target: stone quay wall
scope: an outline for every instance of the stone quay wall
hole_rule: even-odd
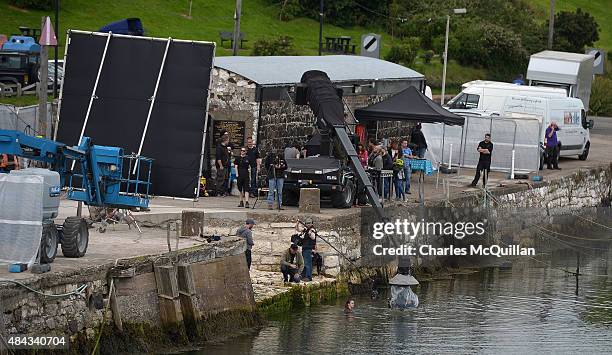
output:
[[[0,328],[3,334],[56,335],[66,335],[70,337],[71,353],[90,353],[102,329],[101,353],[116,353],[122,351],[148,352],[158,350],[157,345],[166,345],[170,348],[177,345],[184,345],[191,339],[207,339],[223,328],[225,320],[248,325],[256,320],[254,296],[244,255],[245,241],[238,238],[227,238],[222,241],[164,254],[120,259],[116,265],[112,263],[66,272],[55,272],[31,279],[22,281],[25,285],[48,294],[63,294],[73,292],[83,285],[88,285],[84,292],[66,297],[46,297],[16,285],[0,287]],[[185,300],[183,292],[179,295],[175,282],[181,283],[170,276],[168,283],[163,283],[157,274],[157,267],[167,267],[176,271],[176,265],[187,265],[191,270],[193,288]],[[114,277],[114,290],[112,297],[109,288]],[[206,327],[214,323],[218,329]]]
[[[592,211],[594,207],[610,205],[612,167],[606,166],[583,170],[555,180],[534,183],[518,184],[494,190],[487,196],[487,201],[483,192],[478,192],[454,198],[449,201],[438,200],[425,202],[426,215],[418,204],[397,204],[386,207],[391,218],[433,221],[444,220],[453,221],[464,221],[476,217],[487,221],[487,239],[477,241],[481,243],[510,243],[528,246],[535,241],[533,229],[529,228],[536,225],[549,225],[556,216]],[[253,268],[265,271],[279,271],[280,257],[289,245],[291,235],[295,233],[295,217],[303,220],[307,217],[312,217],[321,234],[336,250],[322,240],[318,240],[317,247],[324,258],[323,273],[332,276],[338,276],[352,267],[351,262],[347,261],[343,254],[357,264],[363,261],[363,257],[368,246],[362,241],[362,229],[376,219],[368,218],[358,209],[352,209],[332,214],[295,215],[248,212],[232,221],[227,216],[201,215],[203,234],[233,235],[246,217],[256,218],[257,224],[253,231],[255,245],[253,249]]]
[[[575,215],[598,218],[597,213],[603,212],[598,207],[609,207],[612,194],[612,165],[581,170],[555,180],[539,182],[531,182],[495,189],[487,193],[480,191],[446,201],[442,200],[426,202],[424,208],[413,205],[396,205],[389,209],[391,219],[399,218],[414,221],[424,220],[428,222],[485,222],[485,234],[480,237],[473,236],[460,239],[449,236],[442,238],[438,236],[430,236],[419,238],[419,244],[429,244],[439,247],[449,246],[464,247],[473,244],[519,245],[525,247],[532,247],[545,240],[541,238],[559,232],[580,235],[579,229],[567,224],[577,224]],[[460,260],[469,262],[470,258],[444,257],[420,257],[415,261],[419,265],[433,268],[448,264],[454,264]],[[362,254],[371,249],[373,242],[361,247]]]
[[[317,249],[323,258],[324,267],[322,271],[327,275],[336,276],[341,273],[341,266],[347,262],[342,253],[350,259],[357,259],[360,254],[360,215],[358,210],[348,210],[340,215],[304,214],[291,216],[283,214],[273,215],[265,213],[249,212],[244,217],[254,218],[257,223],[253,231],[254,246],[252,252],[252,267],[258,270],[280,272],[280,258],[290,245],[290,238],[295,232],[296,217],[303,221],[307,217],[311,217],[321,237],[317,242]],[[183,214],[183,225],[190,225],[199,224],[194,230],[201,229],[203,235],[218,235],[223,236],[234,235],[238,227],[244,223],[244,219],[230,219],[226,217],[211,215],[195,211],[189,211],[191,222],[185,220],[186,210]]]

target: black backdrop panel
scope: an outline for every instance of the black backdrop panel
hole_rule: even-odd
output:
[[[194,197],[196,192],[206,106],[215,44],[191,42],[173,41],[169,49],[141,154],[154,159],[151,176],[152,186],[151,193],[157,195],[184,197]],[[122,147],[126,153],[137,152],[166,45],[166,41],[129,37],[113,36],[110,41],[96,94],[84,135],[92,137],[95,144]],[[67,56],[65,80],[58,135],[58,141],[76,145],[85,118],[87,107],[106,40],[105,36],[71,32]]]

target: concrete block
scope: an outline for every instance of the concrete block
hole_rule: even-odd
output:
[[[299,212],[302,213],[316,213],[316,214],[320,213],[320,190],[316,188],[300,188]]]
[[[331,268],[338,267],[339,265],[339,257],[336,255],[329,255],[324,257],[323,264],[326,268]]]
[[[182,227],[181,236],[198,236],[203,233],[204,229],[204,211],[198,211],[182,210]]]

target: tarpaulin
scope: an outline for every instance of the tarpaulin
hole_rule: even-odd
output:
[[[31,266],[35,260],[41,243],[43,210],[43,195],[44,181],[42,176],[31,176],[7,174],[0,174],[0,263],[26,263]]]

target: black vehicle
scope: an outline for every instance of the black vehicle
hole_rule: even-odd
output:
[[[286,159],[288,167],[286,171],[283,190],[283,202],[287,205],[297,205],[299,198],[300,188],[319,188],[321,196],[321,202],[329,202],[336,208],[348,208],[352,206],[357,192],[357,184],[353,170],[346,164],[342,160],[327,156],[313,156],[302,159]]]
[[[0,51],[0,82],[7,84],[20,84],[24,86],[38,82],[38,72],[39,68],[38,59],[38,55],[31,53],[8,51]]]

